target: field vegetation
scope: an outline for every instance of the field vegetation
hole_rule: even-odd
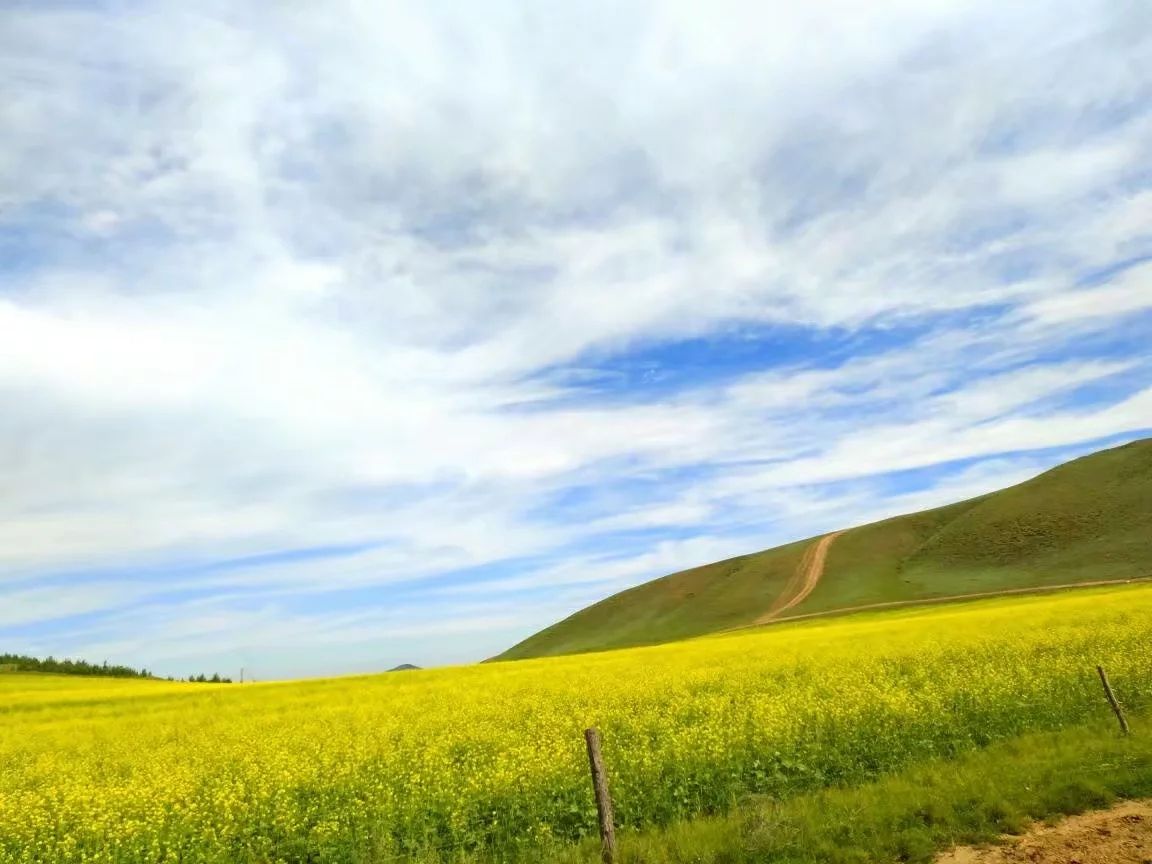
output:
[[[624,836],[619,848],[621,864],[782,864],[802,861],[823,864],[874,864],[878,862],[930,862],[942,851],[958,845],[995,843],[1004,836],[1024,832],[1038,822],[1052,822],[1062,815],[1107,807],[1119,800],[1152,797],[1152,734],[1122,737],[1109,716],[1054,732],[1025,734],[952,759],[937,758],[915,762],[906,768],[862,785],[826,788],[782,800],[752,795],[727,814],[681,822]],[[597,844],[589,840],[556,856],[554,864],[593,864],[599,860]],[[1148,729],[1152,716],[1134,718],[1140,729]]]
[[[1152,656],[1146,649],[1152,621],[1152,587],[1136,585],[803,622],[650,648],[519,662],[320,681],[221,687],[141,680],[0,676],[0,862],[383,862],[400,856],[423,860],[547,860],[585,854],[596,825],[581,732],[593,724],[602,730],[619,823],[628,844],[702,816],[723,820],[758,800],[784,806],[830,790],[861,789],[929,761],[966,759],[990,745],[1109,717],[1093,666],[1104,663],[1129,710],[1140,716],[1152,698]]]

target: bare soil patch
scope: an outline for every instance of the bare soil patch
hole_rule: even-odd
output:
[[[1038,824],[1024,835],[1005,839],[1005,845],[982,847],[959,847],[937,858],[937,864],[1004,864],[1020,862],[1031,864],[1152,864],[1152,800],[1124,802],[1109,810],[1091,812],[1067,818],[1053,826]]]
[[[821,537],[811,544],[805,551],[794,573],[779,596],[767,612],[758,618],[754,623],[758,624],[767,623],[803,602],[811,593],[823,575],[829,548],[834,540],[845,531],[840,530]]]

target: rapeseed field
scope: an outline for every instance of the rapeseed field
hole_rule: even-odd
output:
[[[626,830],[724,810],[753,793],[781,798],[828,786],[862,782],[921,759],[958,755],[1026,732],[1054,729],[1107,713],[1094,666],[1103,663],[1128,708],[1142,710],[1152,694],[1152,587],[1130,586],[1041,597],[1017,598],[787,625],[652,648],[367,677],[239,686],[0,675],[0,864],[55,862],[369,862],[432,854],[445,861],[476,854],[498,859],[526,850],[548,850],[595,832],[595,815],[583,749],[583,728],[601,728],[619,823]]]

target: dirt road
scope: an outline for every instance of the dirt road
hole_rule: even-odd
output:
[[[774,620],[790,609],[796,607],[809,596],[818,583],[824,572],[829,549],[832,543],[843,531],[841,530],[822,536],[806,549],[794,573],[768,611],[755,620],[754,624],[762,624]]]
[[[937,864],[1066,864],[1143,864],[1152,859],[1152,805],[1147,801],[1125,802],[1109,810],[1092,812],[1068,818],[1053,827],[1037,826],[1021,837],[1011,839],[1003,846],[958,848],[937,858]]]

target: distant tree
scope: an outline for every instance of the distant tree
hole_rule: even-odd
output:
[[[96,664],[81,660],[64,659],[59,661],[52,655],[42,659],[24,655],[0,653],[0,666],[11,671],[42,672],[47,673],[88,676],[129,677],[138,678],[149,677],[147,670],[137,670],[121,665],[111,665],[106,661],[100,664]]]
[[[50,655],[42,659],[29,656],[10,653],[0,653],[0,672],[35,672],[84,676],[100,676],[124,678],[153,678],[153,673],[146,669],[137,670],[127,666],[111,664],[106,660],[98,664],[85,661],[66,658],[59,660]],[[200,683],[232,683],[232,679],[222,676],[218,672],[212,674],[211,678],[202,673],[190,676],[186,679],[178,679],[168,676],[166,681],[183,680]]]

